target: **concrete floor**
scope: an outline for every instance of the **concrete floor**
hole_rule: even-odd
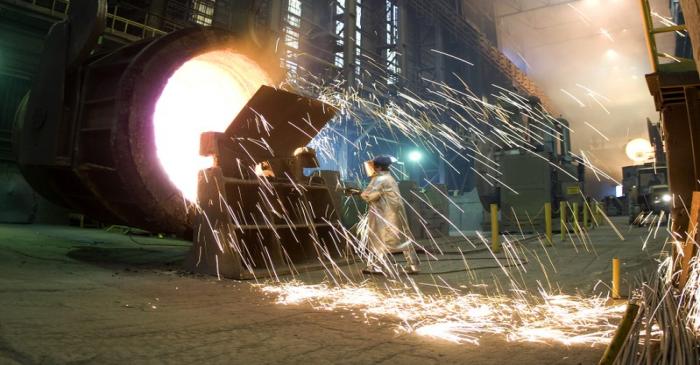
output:
[[[484,336],[480,345],[456,344],[395,331],[396,323],[388,319],[367,324],[363,318],[342,312],[317,311],[306,305],[283,306],[248,283],[182,274],[178,266],[186,250],[186,242],[131,236],[94,230],[49,226],[1,225],[0,232],[0,364],[134,364],[157,363],[256,364],[382,364],[592,364],[597,362],[605,347],[508,342],[496,336]],[[549,252],[558,272],[548,274],[565,292],[591,294],[597,280],[609,281],[611,256],[622,258],[624,276],[631,279],[641,270],[654,268],[653,258],[662,246],[665,233],[659,231],[659,238],[650,240],[646,252],[640,249],[648,233],[647,228],[621,228],[627,240],[621,242],[610,228],[602,227],[590,232],[597,254],[574,250],[571,244],[558,243]],[[531,285],[544,276],[531,259],[526,280]],[[451,285],[467,281],[463,272],[443,276]],[[479,277],[487,281],[500,274],[496,269],[477,270]],[[542,249],[536,242],[526,244],[532,252],[544,257]],[[309,282],[318,282],[322,275],[314,272],[301,278]],[[597,291],[607,290],[599,284]]]

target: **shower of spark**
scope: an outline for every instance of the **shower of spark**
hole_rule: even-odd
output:
[[[566,5],[571,8],[579,17],[586,25],[590,25],[592,22],[591,18],[589,17],[583,12],[572,4],[571,5],[570,3]]]
[[[469,237],[462,233],[458,238],[472,247],[474,252],[483,252],[493,265],[479,267],[499,270],[507,280],[505,284],[497,281],[492,288],[497,293],[480,293],[453,288],[438,275],[432,278],[438,294],[425,294],[416,281],[407,275],[390,254],[382,260],[381,265],[391,284],[375,287],[345,267],[372,259],[366,247],[368,232],[364,219],[352,230],[330,223],[324,212],[314,212],[312,206],[288,202],[309,223],[319,218],[334,230],[332,244],[315,241],[318,261],[325,269],[325,284],[306,285],[298,281],[283,282],[271,261],[263,263],[273,281],[261,286],[261,290],[276,297],[280,304],[308,304],[323,310],[358,310],[368,317],[395,318],[398,330],[460,343],[478,343],[481,336],[497,333],[509,341],[552,342],[567,344],[598,344],[606,342],[615,329],[609,320],[618,317],[621,307],[605,306],[606,298],[571,296],[555,293],[555,277],[547,273],[547,260],[556,271],[541,237],[535,236],[545,251],[546,261],[511,236],[502,236],[502,253],[494,253],[484,236]],[[397,88],[389,77],[372,79],[364,84],[359,79],[356,88],[336,79],[328,85],[299,65],[294,74],[282,86],[316,98],[337,109],[337,118],[326,126],[312,141],[321,161],[337,162],[340,144],[359,159],[371,159],[371,148],[380,142],[410,144],[444,162],[446,167],[459,174],[471,171],[490,185],[518,192],[501,181],[500,166],[493,153],[494,149],[519,149],[540,159],[573,179],[577,177],[535,151],[546,140],[562,141],[564,130],[574,133],[540,105],[509,89],[494,84],[490,95],[478,96],[456,75],[460,87],[423,78],[425,89],[422,97],[407,89]],[[476,280],[472,258],[460,249],[451,253],[444,252],[433,237],[428,243],[412,241],[427,257],[423,260],[429,265],[443,261],[457,261],[464,266],[454,270],[430,274],[464,272],[473,288],[485,284]],[[267,220],[255,222],[255,216],[237,207],[229,207],[222,197],[221,204],[230,214],[235,227],[247,224],[265,225],[276,234],[274,225]],[[577,251],[595,253],[593,243],[583,227],[575,224],[568,233],[569,242]],[[228,245],[241,255],[244,266],[254,276],[254,261],[243,243],[232,238]],[[527,287],[524,278],[529,270],[542,270],[549,289]],[[459,232],[458,228],[418,193],[414,193],[415,202],[432,210]],[[611,178],[595,167],[582,151],[581,156],[571,153],[574,159],[604,178]],[[349,248],[353,253],[334,261],[329,252],[331,245]],[[346,181],[355,179],[359,184],[361,173],[350,168],[340,173]],[[292,221],[286,212],[276,210],[266,197],[264,203],[289,225]],[[381,69],[381,65],[370,58],[362,57],[364,66]],[[265,177],[258,176],[260,189],[273,192]],[[469,170],[459,170],[457,162],[468,162]],[[418,211],[408,200],[404,200],[407,211]],[[289,271],[294,278],[299,271],[290,263]],[[350,137],[349,128],[357,129],[359,137]],[[418,216],[418,223],[427,229],[425,218]],[[580,85],[594,98],[602,96]],[[539,267],[527,268],[527,264],[535,259]],[[565,93],[584,106],[582,102],[563,89]],[[533,291],[539,291],[539,296],[529,295]],[[468,61],[450,55],[468,65]],[[374,122],[367,128],[366,119]],[[605,222],[613,224],[604,214]],[[227,242],[217,242],[220,248]],[[290,199],[278,196],[273,199]]]
[[[586,106],[582,101],[566,90],[564,89],[560,89],[561,92],[568,96],[577,103],[580,107],[584,107]]]
[[[607,141],[610,141],[610,139],[604,134],[603,133],[588,122],[586,121],[584,121],[585,124],[592,129],[597,133],[603,138]]]
[[[401,292],[390,293],[367,284],[355,285],[331,286],[325,284],[307,285],[300,282],[291,282],[281,284],[261,285],[260,289],[265,293],[273,295],[277,303],[287,305],[307,304],[318,310],[336,311],[341,310],[359,312],[365,319],[394,320],[396,332],[408,332],[423,336],[459,343],[479,344],[480,338],[487,335],[498,335],[509,341],[559,343],[566,345],[607,343],[617,327],[613,322],[624,310],[624,305],[606,306],[606,298],[588,298],[541,293],[541,297],[528,300],[503,296],[490,296],[472,293],[464,294],[426,295],[421,293]]]
[[[682,303],[686,303],[688,315],[687,316],[687,323],[696,333],[700,334],[700,256],[696,255],[690,262],[690,275],[683,290],[682,299]],[[700,245],[696,242],[692,242],[696,247],[700,247]]]
[[[609,31],[603,28],[600,28],[600,30],[601,34],[609,40],[609,41],[614,42],[614,40]]]

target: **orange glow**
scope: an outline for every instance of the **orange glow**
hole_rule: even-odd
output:
[[[197,175],[199,170],[212,166],[212,159],[199,155],[200,133],[208,131],[224,132],[245,104],[261,85],[273,83],[267,73],[248,57],[230,50],[217,50],[200,55],[184,63],[169,79],[156,105],[156,109],[153,117],[157,152],[159,160],[170,179],[189,201],[194,202],[197,196]]]

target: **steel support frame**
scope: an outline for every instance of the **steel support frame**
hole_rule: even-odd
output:
[[[654,27],[649,0],[639,0],[650,60],[654,72],[646,76],[648,87],[654,98],[656,109],[661,113],[664,142],[666,148],[669,185],[673,196],[671,213],[673,240],[678,243],[673,245],[673,256],[676,267],[681,272],[688,272],[690,257],[698,253],[687,245],[694,245],[694,241],[688,239],[689,217],[693,192],[700,190],[700,104],[698,100],[698,88],[700,88],[700,79],[694,61],[682,59],[679,63],[661,64],[658,59],[665,55],[657,51],[655,35],[685,29],[684,25],[656,28]],[[683,280],[679,280],[679,285],[684,285]]]
[[[700,190],[700,102],[699,98],[700,79],[696,72],[676,73],[662,73],[647,74],[647,81],[651,92],[655,99],[657,110],[661,112],[664,143],[666,147],[669,186],[673,196],[671,212],[673,238],[678,244],[674,245],[673,256],[679,270],[684,271],[689,260],[682,257],[690,252],[685,246],[692,244],[692,240],[688,241],[689,213],[693,192]]]

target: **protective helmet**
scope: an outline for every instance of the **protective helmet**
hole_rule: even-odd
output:
[[[394,162],[394,158],[390,156],[385,155],[381,155],[376,157],[372,160],[375,166],[384,167],[382,168],[387,168]]]

